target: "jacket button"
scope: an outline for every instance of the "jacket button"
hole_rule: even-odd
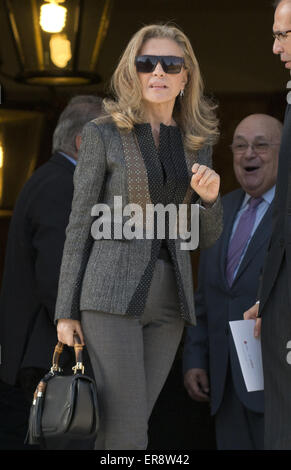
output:
[[[280,239],[279,241],[279,245],[280,247],[284,247],[284,239]]]

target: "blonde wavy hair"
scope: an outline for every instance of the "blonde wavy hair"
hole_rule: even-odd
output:
[[[145,42],[153,38],[166,38],[175,41],[183,51],[185,64],[187,70],[188,80],[184,90],[184,96],[176,98],[173,114],[174,119],[184,135],[185,146],[191,150],[196,150],[207,144],[213,145],[219,136],[218,127],[218,121],[214,111],[217,106],[203,95],[204,87],[199,66],[190,42],[184,33],[176,27],[168,24],[153,24],[141,28],[132,38],[126,48],[112,77],[111,84],[111,90],[116,100],[108,99],[103,102],[106,110],[112,117],[119,129],[130,131],[136,123],[144,123],[145,119],[142,101],[142,90],[135,65],[135,59]]]

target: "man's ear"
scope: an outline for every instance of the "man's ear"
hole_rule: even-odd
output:
[[[75,145],[78,153],[81,143],[81,139],[82,141],[81,135],[77,135],[75,138]]]

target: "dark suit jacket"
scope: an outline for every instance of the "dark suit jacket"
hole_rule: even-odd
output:
[[[259,293],[260,303],[260,315],[263,315],[264,308],[270,296],[279,272],[280,267],[285,253],[286,255],[287,269],[289,284],[291,279],[291,185],[290,181],[291,167],[290,169],[291,161],[289,157],[291,142],[291,136],[290,132],[291,126],[291,107],[289,104],[286,109],[283,132],[280,149],[279,162],[276,190],[273,206],[272,234],[264,267],[263,275]],[[291,305],[291,289],[289,289],[289,302]]]
[[[291,106],[287,105],[280,148],[278,174],[274,203],[272,232],[270,244],[266,258],[259,297],[260,301],[260,308],[259,312],[262,317],[262,351],[266,402],[265,423],[265,448],[276,450],[290,450],[291,436],[290,425],[291,403],[290,397],[291,389],[290,366],[286,359],[288,351],[287,345],[291,337],[290,319],[291,297],[290,285],[291,281],[291,173]]]
[[[53,350],[57,340],[56,329],[54,323],[54,311],[57,292],[59,273],[65,236],[65,230],[69,218],[73,193],[73,181],[74,165],[61,154],[55,154],[45,164],[38,168],[24,186],[16,203],[10,224],[2,286],[0,298],[0,336],[2,359],[0,369],[0,379],[10,384],[15,384],[18,372],[23,367],[37,367],[46,369],[50,367]],[[65,351],[63,359],[69,359]]]
[[[199,267],[199,286],[195,298],[195,304],[197,319],[197,327],[188,327],[185,341],[184,358],[184,372],[191,368],[202,368],[209,371],[211,386],[211,404],[212,414],[216,413],[222,401],[228,364],[230,359],[233,380],[236,391],[241,401],[248,409],[258,412],[263,412],[263,392],[247,392],[244,382],[231,333],[229,327],[229,321],[243,319],[243,313],[255,303],[257,292],[260,272],[262,268],[271,232],[271,215],[272,207],[269,208],[253,236],[231,288],[228,285],[225,274],[226,259],[229,239],[236,214],[240,207],[245,193],[240,189],[230,193],[223,198],[224,228],[222,235],[212,247],[201,252]]]

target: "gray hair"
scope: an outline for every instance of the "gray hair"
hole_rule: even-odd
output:
[[[81,134],[83,128],[86,123],[104,114],[103,101],[100,97],[92,95],[79,95],[72,98],[59,117],[58,122],[53,135],[52,144],[52,148],[53,152],[62,151],[72,156],[76,154],[77,150],[75,142],[76,137]]]

